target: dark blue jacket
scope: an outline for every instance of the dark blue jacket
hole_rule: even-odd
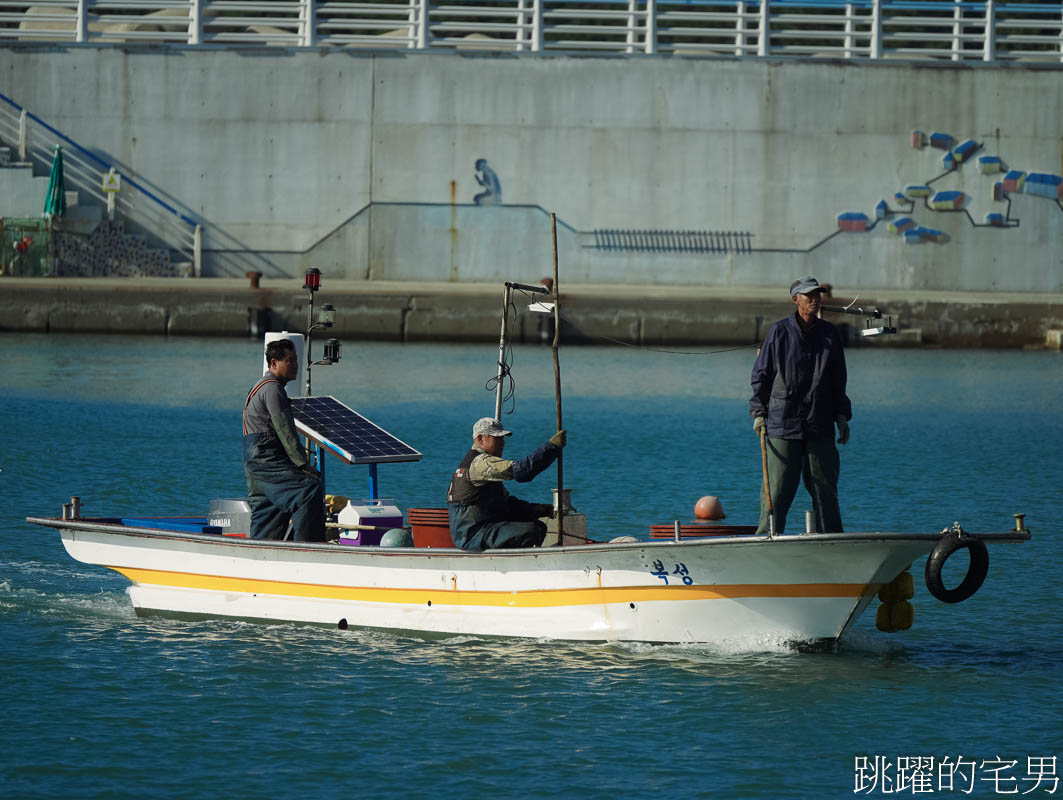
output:
[[[847,373],[842,343],[836,327],[815,317],[808,332],[803,331],[795,314],[772,325],[753,367],[751,382],[753,392],[750,402],[750,416],[766,416],[767,436],[785,439],[809,439],[833,436],[835,420],[839,414],[850,420],[852,415],[850,399],[846,396]]]

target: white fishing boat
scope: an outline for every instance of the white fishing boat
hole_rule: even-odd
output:
[[[31,518],[27,521],[57,529],[68,553],[78,561],[108,567],[130,579],[129,595],[137,613],[299,622],[435,634],[535,637],[585,641],[702,642],[766,639],[819,647],[830,646],[908,566],[954,534],[864,533],[763,536],[734,534],[691,539],[586,544],[473,553],[450,548],[358,546],[250,540],[213,533],[186,533],[154,527],[149,519],[130,524],[117,520]],[[1024,541],[1030,533],[971,534],[970,541]]]
[[[389,630],[436,636],[457,634],[607,642],[700,643],[767,640],[817,648],[830,647],[877,598],[879,627],[889,631],[911,625],[911,563],[929,554],[925,575],[932,594],[947,602],[958,602],[979,589],[988,568],[985,542],[1018,542],[1030,539],[1020,514],[1014,531],[973,534],[956,528],[937,533],[810,533],[757,536],[752,526],[675,525],[646,540],[644,530],[588,530],[584,518],[573,510],[563,489],[554,493],[561,528],[559,545],[468,553],[451,546],[443,510],[401,509],[378,496],[377,464],[418,460],[421,454],[331,397],[308,396],[293,403],[297,424],[324,470],[326,453],[348,464],[368,465],[371,497],[363,502],[331,497],[333,543],[250,540],[247,503],[240,499],[214,500],[208,515],[183,518],[88,518],[81,515],[79,498],[72,498],[58,518],[31,517],[26,521],[57,530],[70,557],[114,570],[132,582],[128,594],[138,615],[235,618]],[[970,550],[968,575],[958,587],[946,589],[941,577],[943,562],[958,549]],[[338,360],[338,346],[331,340],[326,362]]]

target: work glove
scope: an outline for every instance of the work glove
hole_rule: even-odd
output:
[[[566,430],[560,430],[549,439],[549,443],[559,448],[564,448],[566,444]]]
[[[753,426],[755,433],[759,436],[765,435],[766,419],[762,416],[758,416],[754,418]]]
[[[539,518],[554,518],[554,509],[552,504],[536,504],[536,512]]]
[[[850,435],[850,430],[848,422],[843,415],[839,415],[836,420],[839,434],[837,441],[838,444],[844,445],[848,442]]]

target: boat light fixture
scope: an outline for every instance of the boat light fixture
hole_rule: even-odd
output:
[[[897,334],[897,330],[892,321],[892,315],[884,317],[882,312],[877,308],[871,308],[867,309],[855,306],[855,299],[846,306],[838,306],[826,304],[821,304],[820,311],[861,315],[866,317],[865,327],[859,331],[863,337]],[[882,322],[875,322],[878,320],[885,320]]]
[[[324,304],[321,308],[318,319],[320,324],[327,328],[332,327],[335,320],[336,310],[334,306],[330,304]]]
[[[338,339],[333,338],[327,340],[324,346],[324,359],[329,363],[335,363],[339,361],[341,356],[340,355],[341,346]]]
[[[312,292],[316,291],[320,288],[321,276],[320,270],[316,268],[307,268],[305,275],[304,288]]]

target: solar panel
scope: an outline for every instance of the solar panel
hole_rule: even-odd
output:
[[[394,462],[419,461],[423,455],[331,396],[314,396],[306,398],[291,398],[292,412],[299,432],[321,445],[349,464],[368,464]]]

